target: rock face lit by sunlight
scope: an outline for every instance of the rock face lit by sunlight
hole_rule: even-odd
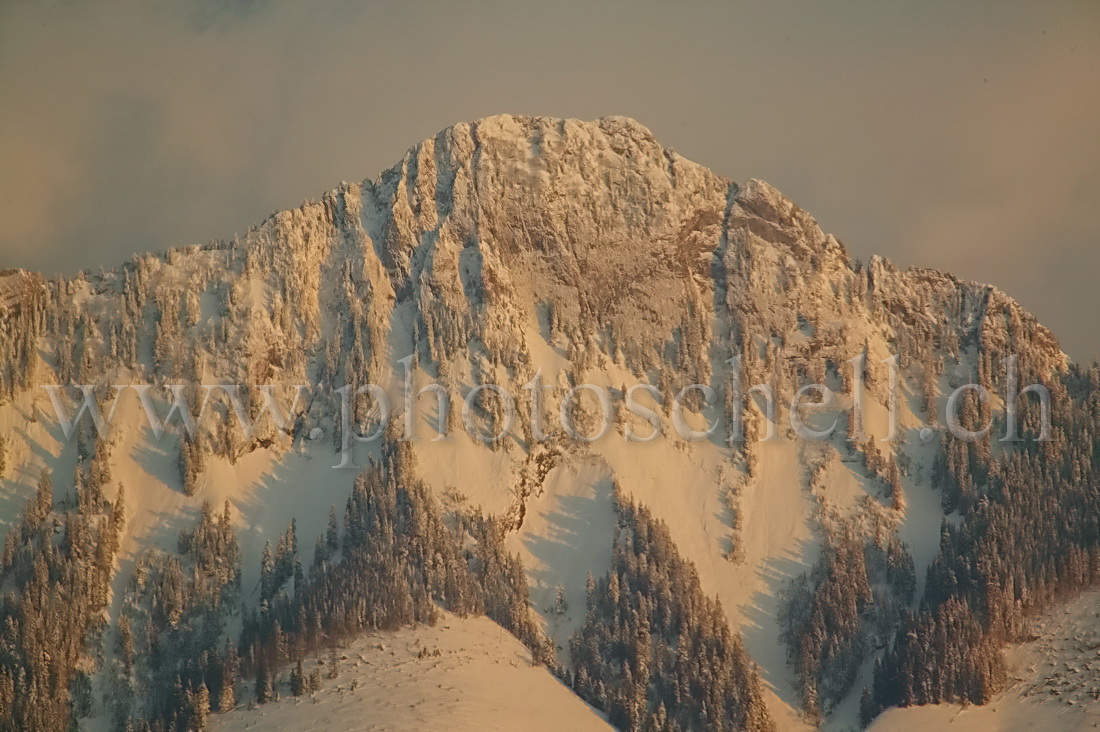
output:
[[[1094,489],[1100,370],[1072,365],[1049,330],[1002,290],[929,269],[903,269],[878,256],[862,264],[798,205],[763,180],[734,181],[667,148],[639,121],[499,115],[451,126],[414,146],[377,178],[342,184],[297,208],[277,212],[230,240],[172,250],[70,278],[0,272],[0,518],[7,533],[0,565],[6,597],[0,666],[0,724],[32,729],[343,729],[847,729],[865,725],[945,725],[968,716],[1000,728],[1001,708],[1050,724],[1062,701],[1083,721],[1094,685],[1087,649],[1097,625],[1074,604],[1074,621],[1058,621],[1064,599],[1100,580],[1100,499]],[[1047,693],[1048,679],[1067,679],[1065,692]],[[80,405],[96,404],[105,429]]]

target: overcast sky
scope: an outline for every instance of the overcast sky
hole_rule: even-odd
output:
[[[1100,355],[1100,98],[1100,3],[1090,0],[1039,3],[893,0],[735,3],[553,2],[379,3],[177,0],[83,2],[0,0],[0,265],[64,273],[118,263],[133,253],[230,237],[277,209],[292,207],[344,181],[375,177],[413,144],[451,124],[502,112],[585,118],[617,113],[637,118],[676,151],[738,181],[764,177],[810,211],[860,259],[880,252],[903,265],[932,266],[1002,287],[1049,325],[1076,360]]]

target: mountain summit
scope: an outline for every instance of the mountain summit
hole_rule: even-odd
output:
[[[568,683],[572,696],[541,671],[523,675],[516,687],[588,726],[655,729],[851,727],[894,705],[988,702],[1008,678],[1000,646],[1024,636],[1025,618],[1100,577],[1094,444],[1100,372],[1071,366],[1048,330],[1000,290],[927,269],[901,269],[879,257],[860,264],[807,213],[763,181],[734,182],[664,148],[642,124],[620,116],[593,121],[501,115],[445,128],[373,180],[339,186],[314,202],[274,214],[238,239],[144,255],[100,273],[48,280],[23,272],[0,272],[0,474],[8,536],[2,562],[6,589],[39,602],[7,603],[0,673],[0,714],[16,728],[67,729],[70,716],[143,729],[196,725],[212,708],[244,727],[261,719],[243,706],[317,688],[314,660],[339,676],[338,642],[356,643],[365,680],[399,680],[396,663],[430,663],[432,649],[384,654],[384,645],[442,617],[477,653],[454,654],[464,689],[516,654],[466,615],[486,614],[527,646],[523,652]],[[71,440],[66,431],[78,392],[69,383],[105,397],[110,384],[132,384],[101,434],[85,413]],[[186,384],[179,405],[199,409],[202,384],[242,385],[216,391],[193,433],[177,418],[160,437],[168,385]],[[1055,439],[1043,442],[1044,414],[1025,394],[1015,415],[1023,442],[1000,442],[1016,392],[1032,382],[1048,390]],[[282,423],[266,417],[244,432],[231,425],[261,416],[262,385],[287,393],[305,387]],[[466,721],[506,727],[523,724],[523,706],[512,704],[507,719]],[[796,401],[822,386],[837,398],[804,408]],[[429,703],[457,714],[440,681]],[[55,663],[53,634],[75,639]],[[420,704],[433,689],[418,683],[404,690]],[[396,394],[406,384],[427,390],[406,402]],[[479,689],[480,709],[492,710],[494,689]],[[955,412],[972,440],[950,436]],[[800,440],[799,423],[826,436]],[[363,633],[393,634],[367,648]],[[393,394],[385,416],[379,390]]]

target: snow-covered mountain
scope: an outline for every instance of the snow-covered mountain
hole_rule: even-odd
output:
[[[880,257],[861,265],[807,213],[763,181],[734,182],[663,147],[643,125],[620,116],[584,121],[502,115],[451,127],[417,145],[375,180],[343,185],[296,209],[278,212],[238,239],[141,256],[120,267],[48,282],[22,272],[0,274],[0,418],[8,464],[0,486],[0,518],[15,533],[44,466],[50,468],[57,512],[95,464],[107,502],[125,487],[125,518],[106,605],[103,638],[82,664],[97,691],[110,691],[109,669],[119,664],[117,633],[150,552],[175,553],[178,534],[195,523],[203,502],[229,507],[241,554],[241,613],[264,604],[262,557],[293,519],[304,566],[314,564],[312,539],[325,533],[332,505],[341,516],[356,472],[341,468],[341,386],[377,384],[395,393],[411,354],[416,387],[438,382],[457,399],[449,415],[440,415],[434,394],[422,396],[408,425],[395,396],[396,421],[387,439],[351,450],[358,465],[381,462],[382,443],[413,432],[411,470],[431,488],[446,516],[477,511],[500,518],[505,546],[522,558],[532,606],[570,680],[578,666],[570,642],[586,624],[589,577],[614,576],[613,545],[624,502],[636,502],[665,524],[679,555],[694,564],[704,594],[719,599],[730,629],[758,668],[768,714],[780,729],[858,725],[860,697],[907,613],[922,607],[927,571],[940,551],[945,524],[962,525],[1000,474],[960,482],[941,428],[947,395],[966,382],[986,384],[997,396],[974,408],[983,420],[1004,406],[1001,359],[1016,354],[1022,377],[1051,384],[1057,406],[1074,371],[1048,331],[1002,291],[935,271],[898,268]],[[157,440],[134,390],[123,392],[109,435],[96,440],[87,417],[80,438],[65,439],[44,384],[308,384],[282,432],[268,419],[250,439],[216,425],[196,440],[181,440],[178,426]],[[519,404],[508,438],[486,444],[463,430],[461,399],[483,382],[501,385]],[[613,428],[591,443],[564,435],[559,405],[567,390],[583,383],[604,387],[613,398]],[[792,395],[805,383],[827,384],[839,394],[836,404],[806,417],[815,425],[840,424],[832,438],[814,442],[796,439],[786,418]],[[688,399],[685,421],[696,430],[717,419],[722,427],[707,439],[688,441],[671,430],[673,395],[691,383],[715,389],[714,403]],[[818,638],[800,609],[822,606],[830,576],[852,591],[850,613],[828,620],[836,637]],[[778,439],[766,442],[760,393],[741,405],[734,395],[734,357],[741,385],[771,384],[780,405]],[[624,389],[637,383],[655,387],[637,398],[664,422],[666,434],[651,442],[628,442],[625,433],[649,434],[648,423],[623,407]],[[542,671],[499,693],[560,696],[566,689]],[[452,705],[418,682],[412,706],[428,703],[447,715],[487,713],[483,705]],[[507,425],[501,408],[486,394],[472,418],[487,433]],[[585,391],[572,415],[582,433],[595,433],[598,403]],[[539,374],[545,384],[540,441],[527,385]],[[994,464],[1008,450],[986,437],[968,460]],[[470,658],[470,669],[446,694],[460,694],[488,661]],[[861,425],[853,421],[852,381],[866,383]],[[95,702],[82,724],[109,725],[108,706]],[[355,402],[353,427],[371,427],[370,404]],[[744,408],[747,439],[729,441],[729,427]],[[242,705],[222,722],[242,726],[258,714]],[[362,685],[401,676],[397,666],[368,674]],[[569,714],[606,722],[577,699]],[[901,440],[884,441],[893,405]],[[438,417],[450,426],[453,440],[433,440]],[[899,384],[892,393],[887,358],[897,355]],[[248,618],[234,614],[226,634],[238,633]],[[229,415],[226,400],[214,398],[214,415]],[[863,357],[867,372],[857,377],[851,360]],[[289,406],[292,389],[275,390]]]

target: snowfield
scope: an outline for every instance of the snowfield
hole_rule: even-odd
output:
[[[584,703],[543,667],[533,666],[530,652],[510,635],[485,618],[460,618],[446,614],[435,627],[418,626],[391,633],[368,633],[336,651],[338,674],[334,679],[324,678],[322,690],[302,697],[286,697],[253,709],[240,708],[228,714],[212,716],[211,729],[225,732],[291,730],[298,732],[413,731],[439,729],[474,732],[484,730],[548,732],[565,729],[580,732],[612,729],[600,714]],[[328,674],[329,653],[309,659],[305,670],[320,669],[323,677]]]

